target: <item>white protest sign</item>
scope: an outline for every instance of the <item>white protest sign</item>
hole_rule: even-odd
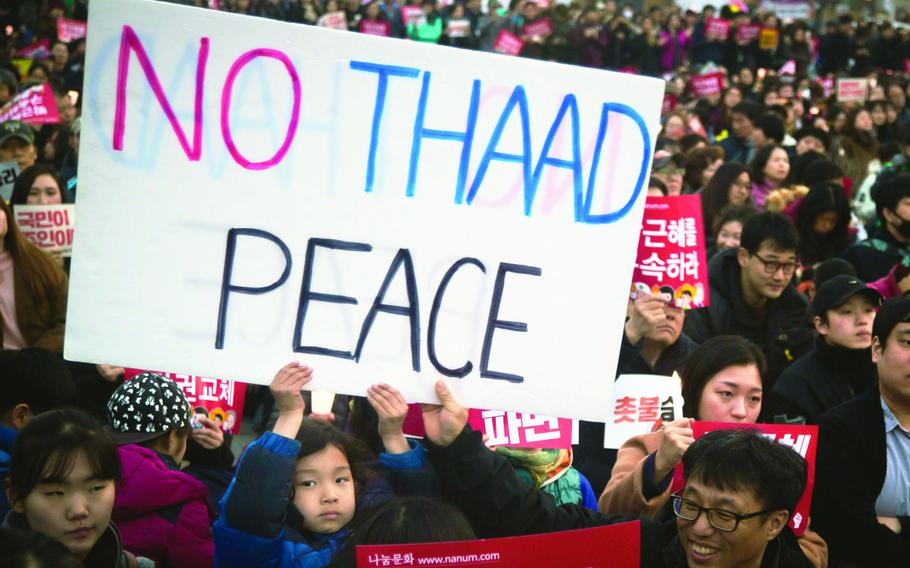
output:
[[[664,86],[654,79],[278,22],[142,0],[98,0],[91,2],[79,171],[80,208],[71,277],[65,353],[70,360],[117,363],[268,383],[280,366],[297,359],[317,369],[308,388],[358,395],[378,380],[392,383],[411,402],[435,402],[434,382],[442,375],[464,405],[589,419],[600,416],[612,383],[591,378],[614,376],[636,247],[616,244],[637,242]]]
[[[15,182],[20,172],[20,168],[17,161],[9,161],[5,162],[0,162],[0,197],[9,203],[15,184]]]
[[[839,78],[837,81],[837,100],[840,102],[863,102],[867,99],[868,81],[866,78]]]
[[[649,433],[658,420],[668,422],[682,417],[683,399],[681,393],[681,385],[678,375],[670,377],[659,375],[630,375],[620,375],[615,382],[610,406],[611,412],[605,424],[604,448],[619,449],[625,441],[634,436]]]
[[[59,252],[62,257],[71,257],[74,236],[75,204],[58,204],[56,205],[16,205],[14,210],[15,220],[23,235],[37,246],[43,250]]]

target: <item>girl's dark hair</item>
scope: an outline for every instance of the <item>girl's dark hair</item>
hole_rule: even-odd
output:
[[[738,335],[722,335],[709,339],[698,347],[691,355],[682,372],[682,394],[684,401],[683,416],[698,418],[697,412],[705,385],[718,373],[731,366],[739,366],[756,365],[762,378],[766,371],[766,360],[760,349],[753,343]]]
[[[813,150],[811,150],[797,156],[791,161],[791,165],[789,173],[783,185],[787,187],[795,185],[805,185],[804,179],[806,172],[811,165],[817,161],[824,160],[824,156]]]
[[[843,186],[829,182],[814,185],[800,203],[797,212],[797,227],[799,234],[798,254],[802,262],[811,264],[837,256],[847,248],[849,238],[848,227],[850,219],[850,210]],[[835,227],[829,234],[823,236],[816,233],[813,228],[817,216],[834,210],[838,217]]]
[[[337,567],[355,566],[356,561],[356,545],[379,545],[459,541],[472,540],[477,538],[473,530],[461,511],[442,501],[425,497],[407,497],[393,499],[376,506],[357,513],[352,524],[352,534],[346,545],[335,556],[330,566]]]
[[[716,216],[721,210],[729,204],[729,188],[739,177],[744,172],[748,172],[746,166],[738,162],[727,162],[720,166],[702,192],[702,206],[704,227],[712,227]]]
[[[692,191],[696,191],[700,189],[705,185],[703,181],[704,171],[713,163],[724,158],[724,150],[719,146],[707,146],[690,150],[685,155],[685,167],[684,184],[688,186]]]
[[[100,479],[119,481],[121,476],[120,460],[117,447],[110,435],[102,426],[86,413],[76,410],[55,410],[33,417],[20,432],[15,442],[9,476],[9,490],[12,498],[18,500],[26,498],[39,483],[64,479],[71,472],[79,451],[83,452],[95,475]]]
[[[300,442],[299,459],[315,454],[323,450],[328,446],[335,446],[348,460],[353,478],[358,485],[363,483],[374,475],[368,464],[373,460],[373,456],[367,446],[359,440],[343,432],[333,425],[317,419],[305,418],[302,423],[296,439]]]
[[[43,164],[35,164],[22,171],[16,180],[10,199],[10,205],[14,210],[16,205],[25,205],[32,186],[37,178],[42,175],[48,175],[52,177],[56,183],[61,196],[62,203],[65,203],[64,192],[65,187],[61,180],[53,168]]]
[[[803,174],[801,184],[810,187],[820,183],[836,181],[844,177],[844,171],[833,161],[826,159],[821,159],[813,162],[807,166]]]
[[[768,144],[759,149],[750,165],[753,184],[761,185],[765,183],[764,170],[774,151],[780,148],[786,155],[786,150],[782,145],[776,144]]]
[[[759,212],[752,204],[747,203],[742,205],[728,205],[721,210],[715,218],[714,224],[711,228],[714,234],[718,233],[724,225],[732,221],[739,221],[744,227],[747,220]]]

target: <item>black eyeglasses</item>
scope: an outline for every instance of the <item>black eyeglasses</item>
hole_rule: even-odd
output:
[[[791,276],[799,265],[798,262],[783,263],[778,261],[770,261],[763,258],[756,253],[751,253],[751,255],[758,259],[764,266],[765,272],[770,275],[777,273],[777,271],[783,269],[784,275]]]
[[[681,519],[694,522],[698,519],[702,512],[706,513],[709,524],[716,529],[725,532],[734,532],[738,527],[740,521],[774,512],[773,510],[765,510],[748,514],[738,514],[724,509],[703,507],[682,497],[679,492],[671,495],[674,513]]]

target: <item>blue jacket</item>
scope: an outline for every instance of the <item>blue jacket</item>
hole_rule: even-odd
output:
[[[0,486],[4,486],[9,474],[13,448],[18,432],[17,430],[8,427],[0,426]],[[10,508],[5,491],[0,490],[0,518],[5,517]]]
[[[267,431],[263,436],[249,445],[238,463],[237,471],[220,504],[220,515],[213,527],[215,542],[215,565],[221,568],[240,567],[262,567],[313,568],[327,566],[334,555],[345,543],[349,534],[347,528],[328,536],[308,534],[306,540],[285,524],[288,511],[294,471],[300,446],[299,442]],[[411,451],[401,455],[381,454],[378,462],[392,473],[392,488],[403,489],[412,482],[419,493],[435,491],[435,476],[429,468],[423,447],[415,441],[409,440]],[[365,501],[375,502],[392,497],[391,487],[374,485],[358,496],[358,506],[363,506]]]

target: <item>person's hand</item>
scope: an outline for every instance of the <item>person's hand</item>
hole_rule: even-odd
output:
[[[116,382],[120,376],[124,374],[124,368],[105,364],[97,364],[96,369],[99,375],[106,381],[112,383]]]
[[[224,436],[223,432],[217,423],[213,420],[201,416],[198,420],[204,427],[191,429],[190,436],[196,443],[205,449],[209,450],[221,447],[224,441]]]
[[[900,521],[898,518],[894,517],[878,516],[877,519],[879,523],[885,526],[889,529],[896,534],[901,534],[902,530],[902,526]]]
[[[273,379],[270,385],[270,389],[279,410],[279,417],[273,429],[275,434],[292,439],[296,437],[303,419],[305,405],[300,389],[311,380],[313,371],[310,367],[303,365],[298,362],[292,362],[280,369]]]
[[[388,453],[397,454],[404,453],[411,450],[403,433],[403,425],[408,412],[408,406],[407,402],[398,390],[385,383],[370,386],[367,392],[367,399],[376,412],[379,418],[378,430],[384,446]]]
[[[48,253],[57,264],[59,267],[63,268],[64,264],[63,249],[58,247],[50,249],[46,249]]]
[[[654,479],[657,484],[669,475],[680,461],[684,452],[694,441],[694,434],[692,428],[692,419],[684,418],[664,424],[662,441],[656,453],[654,465]]]
[[[423,420],[426,437],[435,444],[441,446],[449,446],[463,430],[467,422],[468,416],[468,409],[459,404],[449,390],[444,380],[440,379],[436,382],[435,391],[442,405],[422,405]]]
[[[665,308],[666,303],[660,296],[641,293],[633,303],[629,320],[625,323],[625,333],[631,344],[636,344],[666,320]]]

